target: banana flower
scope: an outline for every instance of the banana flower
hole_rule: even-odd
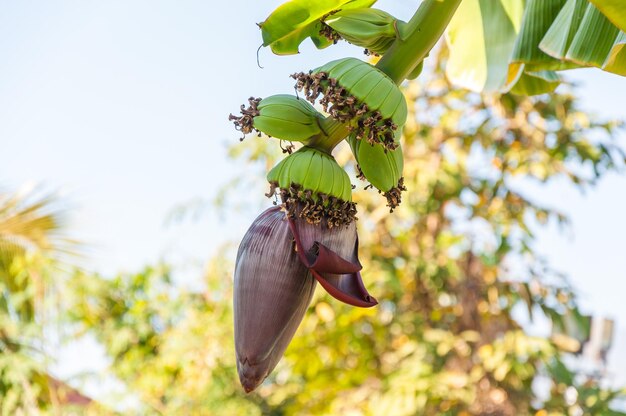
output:
[[[371,307],[377,304],[376,299],[369,295],[363,284],[360,273],[361,267],[357,256],[358,242],[355,221],[339,226],[330,226],[324,221],[314,224],[296,216],[289,216],[282,207],[272,207],[263,212],[253,223],[242,240],[237,255],[234,280],[234,315],[237,367],[241,384],[246,392],[250,392],[259,386],[278,363],[302,320],[310,302],[317,282],[333,297],[348,304],[361,307]]]

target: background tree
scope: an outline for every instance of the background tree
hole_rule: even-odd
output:
[[[404,131],[406,197],[402,205],[390,216],[383,197],[371,191],[354,193],[360,209],[361,260],[367,273],[363,277],[381,304],[373,309],[349,308],[319,291],[282,362],[257,394],[244,396],[237,383],[232,342],[231,269],[222,252],[207,268],[207,291],[201,295],[178,290],[166,272],[157,268],[111,280],[90,276],[78,276],[76,285],[87,292],[72,309],[77,323],[98,336],[111,356],[113,373],[154,413],[228,414],[235,410],[260,414],[496,414],[611,414],[608,405],[618,392],[602,388],[596,381],[577,375],[563,363],[568,352],[550,339],[528,335],[521,323],[542,315],[557,323],[568,313],[578,314],[576,296],[565,278],[550,268],[535,249],[533,231],[551,221],[566,222],[565,216],[532,197],[533,187],[560,177],[581,190],[592,185],[607,172],[624,167],[624,152],[613,143],[620,122],[600,121],[578,109],[573,89],[564,85],[560,93],[527,98],[514,95],[482,95],[452,88],[438,67],[446,62],[444,55],[423,82],[410,82],[405,90],[411,113]],[[235,156],[253,161],[262,170],[279,156],[264,139],[252,139],[232,149]],[[238,183],[243,188],[263,186],[249,174]],[[567,387],[573,387],[577,393],[575,402],[564,398]],[[345,147],[337,158],[344,163],[349,157]],[[540,379],[552,388],[540,388]]]
[[[46,337],[45,328],[52,329],[60,317],[57,311],[58,299],[55,295],[66,272],[66,258],[76,248],[75,243],[66,237],[64,215],[58,203],[50,196],[39,197],[31,192],[11,193],[1,192],[0,197],[0,410],[3,415],[16,414],[35,414],[43,410],[59,409],[87,403],[88,399],[49,375],[46,369],[50,361],[44,346]]]

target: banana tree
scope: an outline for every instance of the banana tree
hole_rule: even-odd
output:
[[[401,202],[405,181],[403,177],[402,130],[407,118],[407,102],[399,86],[406,80],[421,76],[424,62],[435,45],[444,36],[448,51],[446,74],[453,86],[479,92],[510,92],[521,95],[551,93],[561,82],[559,71],[582,67],[593,67],[626,76],[626,16],[619,1],[599,0],[423,0],[408,23],[372,6],[376,0],[292,0],[280,6],[259,24],[264,45],[280,56],[298,53],[300,44],[308,38],[321,50],[344,39],[372,56],[369,63],[355,58],[338,59],[308,71],[292,74],[298,96],[282,94],[264,98],[251,98],[238,114],[228,117],[244,135],[254,133],[302,145],[295,153],[293,144],[285,148],[289,154],[268,173],[269,197],[280,197],[282,210],[273,209],[260,215],[248,231],[238,253],[235,274],[235,336],[239,376],[246,391],[254,390],[274,368],[293,336],[317,281],[336,299],[362,308],[377,305],[375,298],[368,293],[361,278],[356,233],[356,210],[349,176],[333,157],[333,149],[343,141],[348,141],[357,165],[358,177],[369,182],[384,197],[391,213]]]

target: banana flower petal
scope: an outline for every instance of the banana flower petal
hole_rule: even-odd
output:
[[[290,219],[289,224],[294,237],[299,258],[325,290],[332,296],[341,301],[354,306],[363,307],[371,307],[377,304],[376,299],[369,294],[364,286],[360,273],[362,267],[358,259],[358,239],[354,222],[344,226],[330,228],[306,223],[304,220]],[[326,244],[319,242],[323,240]]]

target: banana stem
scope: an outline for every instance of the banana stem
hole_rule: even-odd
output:
[[[320,127],[322,131],[322,134],[317,136],[314,140],[307,145],[332,155],[332,151],[349,133],[349,124],[340,122],[331,117],[327,117],[320,121]]]
[[[387,74],[397,85],[403,82],[410,73],[428,54],[440,38],[462,0],[424,0],[411,19],[403,29],[401,35],[379,61],[376,67]]]
[[[406,26],[402,28],[402,32],[389,49],[378,62],[376,67],[385,73],[397,84],[402,83],[411,72],[428,54],[440,38],[461,1],[462,0],[424,0]],[[349,134],[348,124],[337,121],[328,117],[320,123],[324,134],[308,145],[329,153]]]

